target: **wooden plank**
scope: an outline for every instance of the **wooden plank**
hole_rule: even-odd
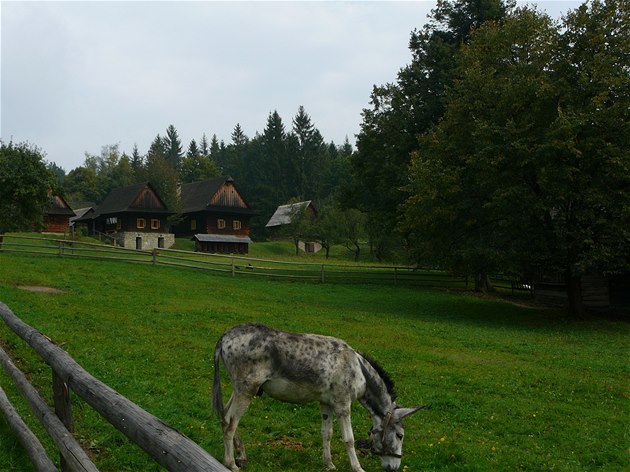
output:
[[[88,373],[64,351],[36,330],[22,321],[4,304],[0,302],[0,316],[11,329],[31,346],[57,373],[62,380],[78,395],[114,426],[145,451],[159,464],[174,472],[193,472],[197,471],[224,472],[229,471],[205,450],[185,436],[146,411]]]
[[[76,440],[42,398],[34,387],[30,383],[24,374],[15,366],[6,352],[0,347],[0,362],[7,374],[11,376],[21,393],[28,402],[32,411],[48,432],[68,464],[71,470],[75,471],[98,472],[98,470],[91,461]],[[6,305],[0,304],[0,310]]]
[[[32,432],[24,422],[8,399],[3,389],[0,386],[0,410],[3,412],[8,424],[13,431],[24,448],[37,472],[57,472],[56,466],[47,455],[45,450],[37,437]]]

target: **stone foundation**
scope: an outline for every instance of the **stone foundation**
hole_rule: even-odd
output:
[[[120,246],[130,249],[149,250],[156,248],[169,248],[174,244],[175,240],[174,234],[166,233],[154,233],[132,232],[123,232],[118,234],[116,241]]]

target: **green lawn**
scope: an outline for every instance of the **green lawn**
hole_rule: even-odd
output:
[[[59,343],[90,373],[190,437],[216,457],[222,458],[221,432],[210,406],[213,347],[223,330],[240,322],[257,321],[282,329],[336,335],[379,360],[396,381],[400,404],[407,406],[426,404],[429,408],[407,419],[403,464],[407,471],[454,470],[626,470],[630,467],[629,324],[595,319],[573,323],[553,310],[537,310],[463,293],[393,287],[308,284],[239,278],[190,270],[115,262],[69,259],[0,253],[0,299],[25,321]],[[317,405],[286,405],[264,397],[256,399],[241,423],[241,433],[250,455],[246,471],[289,470],[322,470],[319,413]],[[73,409],[78,437],[103,471],[159,470],[155,464],[76,397]],[[50,397],[50,369],[2,324],[0,338],[45,396]],[[0,471],[26,471],[32,468],[4,422],[0,418]],[[0,384],[52,452],[52,448],[7,376],[1,372]],[[352,411],[355,437],[364,438],[370,426],[369,416],[359,405]],[[350,470],[336,423],[332,457],[340,471]],[[63,294],[33,293],[17,288],[22,285],[39,285],[59,288]],[[380,469],[376,457],[363,457],[362,464],[367,471]]]

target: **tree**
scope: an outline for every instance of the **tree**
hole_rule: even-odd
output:
[[[325,256],[328,260],[331,247],[336,244],[340,244],[344,241],[342,228],[344,219],[344,214],[335,206],[331,205],[327,205],[321,208],[317,218],[313,223],[311,230],[313,238],[319,241],[325,251]]]
[[[144,159],[140,154],[136,143],[134,143],[132,152],[131,161],[131,166],[136,177],[139,175],[144,164]]]
[[[597,1],[566,16],[562,27],[553,23],[549,17],[529,8],[519,9],[503,22],[479,27],[462,51],[456,80],[447,100],[447,111],[439,125],[420,139],[420,147],[413,155],[405,224],[417,258],[476,275],[481,289],[487,272],[498,270],[520,274],[533,271],[562,271],[566,277],[571,313],[581,315],[580,276],[592,269],[611,271],[629,267],[630,253],[630,127],[630,80],[626,66],[617,58],[630,56],[630,39],[620,31],[629,23],[628,3],[615,1],[604,3]]]
[[[175,127],[172,124],[168,126],[164,140],[164,154],[166,161],[172,165],[174,169],[178,171],[181,169],[181,165],[183,154],[182,149],[182,145]]]
[[[324,162],[325,151],[323,139],[319,131],[312,122],[310,117],[303,106],[300,106],[297,113],[292,122],[292,133],[297,139],[293,148],[293,152],[289,153],[288,159],[292,165],[289,167],[293,172],[290,184],[294,187],[297,195],[306,195],[312,198],[320,195],[319,189],[321,185],[321,176],[325,173]]]
[[[34,146],[27,143],[14,144],[12,141],[6,144],[0,140],[0,235],[6,232],[25,230],[42,227],[44,212],[50,201],[49,193],[54,187],[54,177],[47,167],[41,150]]]
[[[193,138],[189,145],[186,155],[186,157],[195,157],[201,154],[196,142]]]
[[[210,155],[210,150],[207,138],[205,133],[203,133],[202,138],[200,144],[200,153],[205,157],[209,157]]]
[[[199,154],[199,155],[187,156],[183,159],[181,174],[180,172],[182,182],[187,183],[205,180],[208,179],[219,176],[220,174],[219,170],[212,159]]]
[[[239,123],[237,123],[231,135],[232,142],[234,146],[238,147],[246,145],[248,141],[248,139],[241,127]]]
[[[459,49],[468,39],[471,29],[489,20],[497,20],[503,17],[511,7],[513,1],[491,0],[439,0],[431,16],[432,20],[421,30],[412,32],[409,45],[412,56],[411,63],[399,70],[397,83],[374,87],[370,100],[370,107],[363,110],[363,120],[357,140],[357,151],[351,158],[353,179],[348,182],[350,188],[345,192],[346,198],[355,197],[353,202],[346,202],[367,213],[373,243],[381,253],[386,252],[386,243],[397,244],[396,232],[397,214],[407,196],[402,189],[408,182],[408,170],[411,152],[417,148],[417,135],[427,131],[438,122],[444,112],[444,99],[446,91],[451,85]]]

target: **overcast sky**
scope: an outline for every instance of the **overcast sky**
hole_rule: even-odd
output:
[[[264,130],[269,113],[277,109],[288,131],[299,106],[303,105],[326,141],[342,144],[347,136],[353,145],[361,123],[361,111],[368,106],[373,85],[395,81],[398,70],[411,61],[408,45],[410,32],[424,25],[435,1],[377,2],[236,2],[86,1],[48,2],[2,1],[0,5],[1,29],[1,95],[0,134],[3,141],[31,142],[46,152],[46,159],[69,171],[83,164],[86,152],[98,155],[103,145],[119,143],[121,151],[130,153],[135,142],[143,155],[158,132],[162,136],[170,123],[176,127],[185,149],[192,138],[199,142],[203,134],[229,143],[232,130],[238,122],[249,137]],[[573,1],[546,1],[537,3],[555,17],[580,4]]]

